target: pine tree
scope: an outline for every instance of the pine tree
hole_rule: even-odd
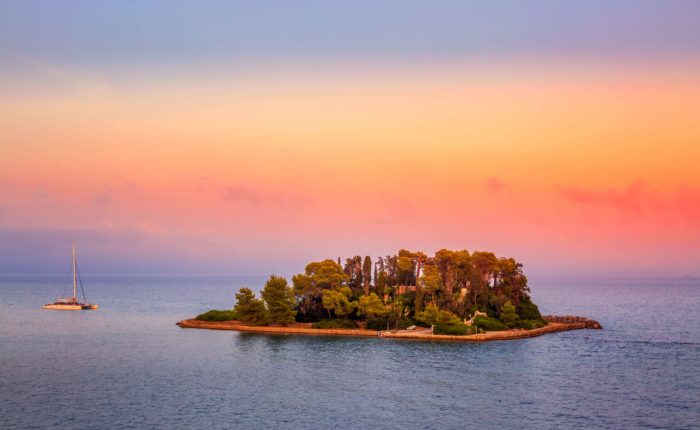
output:
[[[294,299],[294,294],[293,289],[289,287],[285,278],[272,275],[266,283],[261,295],[267,306],[270,322],[277,324],[287,325],[295,322]]]
[[[266,325],[269,320],[269,315],[262,300],[256,299],[254,293],[248,288],[243,287],[236,295],[237,302],[234,308],[239,320],[242,322],[253,325]]]
[[[370,318],[385,315],[389,311],[382,302],[380,298],[374,293],[364,296],[360,297],[358,305],[360,315]]]
[[[349,287],[340,287],[340,288],[329,290],[324,290],[322,293],[322,299],[323,307],[327,310],[329,318],[332,318],[332,311],[338,318],[343,318],[350,314],[358,305],[358,301],[350,301],[351,291]]]

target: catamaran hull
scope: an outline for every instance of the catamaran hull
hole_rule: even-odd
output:
[[[100,307],[97,305],[85,304],[81,305],[55,304],[47,304],[42,307],[43,309],[58,310],[92,310],[97,309]]]

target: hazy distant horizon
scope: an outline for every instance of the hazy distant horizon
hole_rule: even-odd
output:
[[[202,272],[198,273],[194,272],[189,273],[181,272],[88,272],[79,271],[82,277],[99,277],[103,276],[126,277],[225,277],[252,278],[267,278],[272,275],[282,276],[291,281],[292,276],[304,272],[303,267],[296,271],[289,272],[271,271],[257,274],[224,272]],[[531,282],[539,280],[589,279],[593,280],[598,279],[686,279],[695,280],[700,279],[700,275],[684,274],[679,275],[673,274],[626,275],[622,274],[612,275],[594,275],[566,273],[556,274],[550,275],[526,273]],[[71,275],[70,269],[63,272],[0,272],[0,277],[20,276],[18,277],[44,276],[51,277]]]

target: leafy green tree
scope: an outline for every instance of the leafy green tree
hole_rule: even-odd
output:
[[[500,319],[503,323],[509,327],[513,327],[517,319],[516,309],[514,305],[508,299],[503,306],[501,312]]]
[[[343,317],[349,315],[357,306],[357,301],[350,301],[350,297],[352,293],[349,287],[341,287],[331,290],[324,290],[322,293],[322,300],[323,306],[327,311],[330,319],[332,316],[331,311],[338,317]]]
[[[446,325],[452,325],[461,323],[460,319],[454,314],[452,312],[441,310],[438,315],[437,324]]]
[[[410,315],[410,298],[406,295],[395,295],[390,303],[392,317],[395,322],[400,320],[405,319]]]
[[[474,276],[474,268],[471,262],[471,258],[469,252],[465,250],[453,252],[450,261],[450,279],[449,286],[446,281],[443,291],[443,294],[453,294],[455,288],[457,288],[459,294],[462,288],[468,289]]]
[[[236,295],[236,299],[237,301],[234,310],[241,322],[253,325],[266,325],[269,321],[269,315],[262,300],[255,298],[255,294],[248,288],[243,287]]]
[[[293,289],[288,286],[287,280],[283,277],[272,275],[266,283],[261,295],[267,306],[270,322],[277,324],[287,325],[294,322],[296,313],[294,310],[295,298]]]
[[[438,324],[445,325],[459,324],[460,322],[459,317],[448,311],[440,310],[436,304],[429,304],[424,311],[423,311],[415,316],[418,321],[428,325],[434,325]]]
[[[440,249],[432,258],[419,251],[415,252],[402,249],[397,254],[377,258],[374,267],[375,275],[371,276],[372,258],[356,256],[346,259],[344,268],[336,261],[326,260],[309,264],[305,273],[293,277],[294,290],[299,302],[297,318],[304,321],[317,321],[327,315],[347,315],[352,300],[375,292],[380,301],[390,306],[389,319],[405,320],[412,315],[421,315],[431,320],[425,307],[429,302],[437,307],[438,313],[433,320],[442,314],[443,320],[451,315],[460,318],[478,309],[495,318],[502,316],[504,304],[509,301],[516,308],[516,326],[524,320],[541,321],[537,307],[531,302],[527,282],[520,263],[511,258],[499,258],[493,252],[477,251],[471,253],[467,250],[455,251]],[[396,294],[398,285],[416,285],[415,292],[407,291],[400,295]],[[351,294],[337,294],[341,287],[350,287]],[[509,310],[505,309],[505,318],[510,319]],[[327,289],[336,293],[329,293],[323,294]],[[363,306],[367,303],[368,299],[364,299]],[[523,318],[524,314],[533,318]],[[333,307],[330,311],[325,305]]]
[[[414,279],[418,279],[421,273],[421,270],[423,266],[429,259],[426,254],[420,251],[415,251],[417,252],[412,253],[412,258],[415,263],[416,271],[415,269]]]
[[[455,254],[457,252],[445,249],[441,249],[435,253],[435,255],[432,259],[432,264],[440,275],[440,280],[433,285],[430,289],[430,294],[434,294],[439,291],[440,293],[440,304],[446,304],[451,301],[451,297],[456,279]]]
[[[492,289],[489,293],[489,298],[488,303],[490,304],[488,313],[499,316],[502,312],[503,307],[508,300],[503,294],[498,294],[494,291]]]
[[[508,297],[517,307],[521,301],[529,298],[529,288],[527,285],[527,278],[522,272],[523,265],[512,258],[499,258],[497,263],[498,279],[498,284],[495,288],[497,293]]]
[[[292,278],[295,294],[299,299],[299,309],[302,315],[306,318],[314,316],[320,319],[323,310],[321,294],[323,290],[336,288],[344,285],[348,282],[348,277],[344,272],[342,267],[335,261],[329,259],[318,262],[313,262],[307,265],[305,269],[305,273],[296,275]]]
[[[369,291],[372,279],[372,262],[370,256],[365,256],[364,259],[362,268],[363,280],[363,287],[365,294],[369,294]]]
[[[476,251],[472,254],[471,259],[472,263],[477,272],[480,276],[483,282],[489,284],[491,279],[496,277],[497,271],[497,265],[498,261],[496,256],[491,252]]]
[[[425,266],[422,271],[423,273],[419,279],[419,285],[423,288],[424,292],[430,295],[434,295],[438,291],[440,290],[442,286],[443,280],[442,276],[436,266]]]
[[[410,257],[406,256],[399,256],[397,262],[398,278],[400,285],[412,285],[415,278],[414,273],[414,264]]]
[[[360,297],[358,305],[360,315],[366,316],[367,318],[371,318],[386,315],[388,312],[388,310],[382,302],[382,300],[374,293],[364,296]]]
[[[404,285],[416,285],[417,280],[420,275],[422,266],[429,260],[426,254],[420,251],[413,252],[401,248],[398,253],[398,266],[400,283]]]
[[[353,292],[358,293],[362,289],[363,283],[363,270],[362,257],[358,255],[351,258],[346,258],[346,263],[344,268],[344,272],[348,278],[347,284]]]
[[[309,293],[316,293],[320,294],[321,290],[333,288],[343,285],[347,282],[348,278],[343,271],[342,267],[335,261],[329,259],[318,262],[314,262],[310,263],[306,266],[304,274],[294,275],[293,280],[296,295],[303,295]]]
[[[543,320],[537,305],[534,304],[529,297],[525,297],[516,307],[516,311],[520,319],[524,320],[528,320],[543,321]]]

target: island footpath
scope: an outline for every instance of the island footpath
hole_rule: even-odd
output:
[[[498,257],[491,252],[442,250],[429,257],[425,253],[400,250],[397,254],[378,258],[373,263],[369,256],[346,258],[344,266],[339,259],[308,263],[304,273],[293,276],[291,287],[284,277],[272,275],[266,283],[258,299],[250,288],[241,288],[236,295],[236,304],[232,310],[212,310],[176,323],[183,328],[247,331],[256,333],[379,337],[428,340],[481,341],[519,339],[568,330],[602,328],[598,322],[578,316],[542,316],[536,304],[532,302],[527,279],[523,272],[523,265],[512,258]]]

